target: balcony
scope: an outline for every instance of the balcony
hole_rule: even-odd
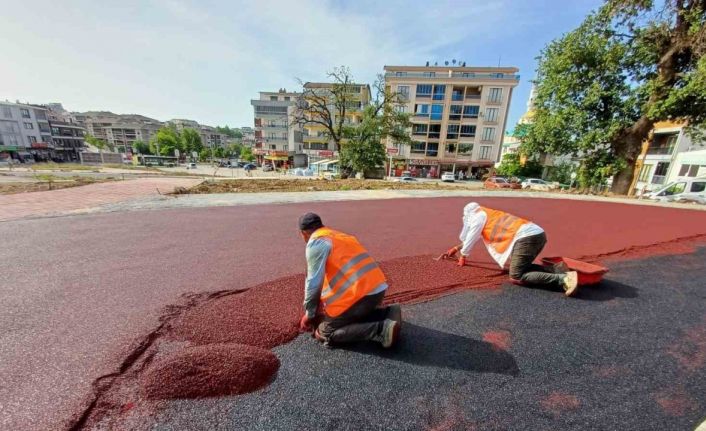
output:
[[[674,146],[662,147],[655,147],[649,146],[646,153],[648,155],[670,155],[672,154],[674,150]]]

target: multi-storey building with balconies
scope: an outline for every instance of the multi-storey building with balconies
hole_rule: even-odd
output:
[[[6,102],[0,102],[0,153],[4,154],[3,158],[10,157],[23,160],[28,159],[47,160],[53,156],[53,145],[47,109],[43,106],[27,104]]]
[[[254,145],[253,152],[257,157],[259,163],[268,160],[278,166],[286,164],[290,166],[299,165],[294,159],[296,154],[301,154],[303,149],[302,142],[302,130],[299,125],[292,123],[292,116],[301,93],[287,92],[284,88],[276,92],[259,92],[259,99],[250,100],[254,110]],[[245,134],[242,141],[246,142]]]
[[[519,83],[518,69],[513,67],[385,66],[385,84],[391,91],[396,92],[404,99],[398,109],[411,114],[412,127],[411,131],[412,145],[397,147],[397,153],[393,158],[393,174],[399,175],[407,169],[417,176],[437,177],[444,171],[456,172],[462,170],[468,175],[473,175],[483,169],[492,167],[499,159],[513,90]],[[388,148],[397,146],[391,142],[386,142]]]
[[[313,123],[306,123],[303,128],[303,152],[308,156],[309,164],[338,159],[338,148],[335,148],[335,142],[330,138],[324,125]],[[371,102],[371,90],[369,84],[347,84],[350,92],[346,97],[347,103],[344,123],[350,125],[359,124],[362,118],[363,109]],[[338,84],[328,83],[322,83],[308,82],[304,85],[305,91],[309,91],[315,95],[331,99],[327,109],[333,116],[334,125],[337,120],[335,116],[337,111],[330,91]]]

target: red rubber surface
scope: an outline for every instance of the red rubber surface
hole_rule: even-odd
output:
[[[252,206],[136,212],[0,223],[1,261],[14,263],[2,269],[4,279],[0,286],[0,324],[6,335],[0,348],[0,403],[3,407],[0,423],[4,429],[52,429],[86,407],[96,378],[116,371],[146,333],[153,331],[166,306],[176,302],[182,293],[245,288],[304,271],[303,243],[296,230],[296,218],[305,211],[317,211],[330,226],[356,235],[379,262],[403,256],[438,255],[457,242],[465,198],[438,198]],[[546,230],[549,242],[543,254],[574,257],[617,258],[688,252],[706,233],[706,212],[629,205],[543,199],[487,198],[477,200],[480,204],[510,212],[536,222]],[[400,275],[396,300],[414,300],[420,296],[415,284],[445,276],[456,269],[450,261],[441,266],[429,259],[428,268],[418,267],[415,277]],[[493,267],[483,247],[478,244],[470,259]],[[480,269],[470,267],[463,277],[478,277]],[[684,237],[694,237],[692,242],[674,241]],[[389,272],[390,280],[399,277]]]

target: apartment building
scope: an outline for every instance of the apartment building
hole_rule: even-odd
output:
[[[400,146],[391,142],[386,142],[387,148],[396,148],[397,153],[393,159],[393,174],[399,175],[407,169],[417,176],[438,177],[444,171],[456,172],[462,169],[468,175],[473,175],[491,167],[500,159],[502,147],[513,90],[519,83],[518,69],[514,67],[419,66],[385,66],[385,86],[402,95],[405,101],[398,109],[412,114],[411,146]]]
[[[47,109],[43,106],[19,103],[13,103],[8,101],[0,102],[0,157],[22,160],[46,160],[51,158],[53,151],[53,145]]]
[[[635,172],[636,176],[631,192],[639,194],[656,190],[674,179],[681,177],[694,177],[706,175],[706,163],[702,164],[702,158],[696,157],[701,151],[706,150],[706,142],[694,142],[685,130],[686,123],[682,122],[665,121],[656,123],[649,138],[643,143],[642,152],[636,164]]]
[[[303,132],[303,143],[302,147],[303,153],[307,155],[309,165],[338,159],[338,150],[335,146],[335,142],[328,137],[327,130],[323,125],[315,124],[305,124]],[[351,125],[359,124],[362,118],[363,109],[370,104],[371,98],[371,90],[369,84],[350,84],[349,87],[351,93],[348,97],[350,104],[347,108],[344,123]],[[307,82],[304,86],[304,88],[317,96],[322,96],[330,98],[331,102],[327,109],[332,113],[336,112],[333,99],[331,95],[331,91],[336,84],[328,83]],[[336,117],[333,121],[337,121]]]
[[[118,152],[127,153],[132,152],[132,145],[137,141],[149,142],[156,133],[165,124],[158,120],[135,114],[115,114],[111,112],[103,111],[88,111],[90,112],[78,113],[73,114],[79,124],[83,126],[89,134],[108,143]]]
[[[266,159],[278,166],[286,164],[290,166],[298,166],[302,164],[299,160],[295,163],[295,155],[302,153],[302,128],[296,124],[292,124],[292,116],[301,93],[287,92],[285,88],[275,92],[259,92],[259,98],[250,100],[254,111],[254,146],[253,151],[261,164]],[[243,143],[247,142],[246,128],[243,128]]]

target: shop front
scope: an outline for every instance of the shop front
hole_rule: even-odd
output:
[[[390,167],[390,160],[387,161],[385,167],[386,173],[389,173],[389,175],[395,177],[399,177],[403,176],[403,173],[408,170],[407,165],[407,160],[402,158],[400,159],[391,159],[391,170]]]
[[[36,161],[49,161],[56,157],[55,156],[53,146],[46,142],[36,142],[31,144],[31,148],[30,152]]]
[[[411,176],[419,178],[439,178],[440,174],[439,167],[439,160],[421,159],[408,159],[407,163],[408,167],[407,171],[408,170],[411,174]]]
[[[292,161],[290,161],[290,157],[288,151],[278,151],[270,150],[263,156],[264,164],[270,164],[276,169],[282,169],[286,170],[292,165]]]

